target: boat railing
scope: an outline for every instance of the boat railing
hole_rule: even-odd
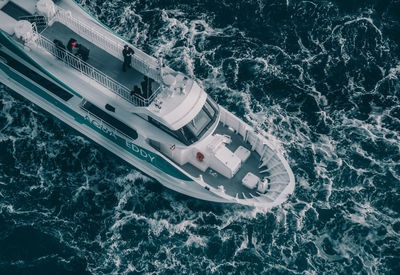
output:
[[[153,93],[151,97],[147,98],[144,98],[139,95],[131,95],[131,90],[125,86],[116,81],[97,69],[71,53],[63,49],[57,47],[54,43],[43,36],[37,32],[35,24],[33,24],[34,30],[35,35],[33,40],[36,45],[45,50],[52,55],[69,66],[75,69],[84,75],[92,79],[114,93],[136,106],[148,106],[154,98],[159,92],[160,88]]]
[[[277,152],[274,146],[270,143],[260,134],[255,132],[254,129],[244,122],[222,107],[220,105],[220,121],[225,125],[230,128],[237,133],[242,137],[244,141],[251,145],[251,151],[257,152],[260,157],[260,161],[262,164],[259,168],[265,166],[264,171],[270,171],[271,173],[268,177],[271,185],[280,185],[293,186],[294,180],[293,175],[290,169],[286,163],[286,165],[282,162],[280,162],[274,166],[266,166],[264,165],[268,165],[270,160],[275,157],[279,157]],[[288,192],[291,190],[289,189],[282,189],[282,191],[277,195],[281,195],[283,191]],[[282,183],[282,178],[286,178],[289,179],[290,183],[286,181]],[[271,170],[277,167],[281,167],[276,171]]]
[[[45,16],[41,15],[28,15],[26,16],[21,16],[17,19],[20,20],[25,20],[30,22],[31,23],[35,23],[37,27],[39,32],[43,30],[47,27],[47,19]]]
[[[58,7],[54,16],[50,19],[48,24],[51,25],[56,21],[60,22],[89,41],[103,48],[117,58],[122,60],[122,52],[124,45],[128,43],[124,41],[116,36],[101,32],[72,16],[71,12]],[[135,47],[131,46],[134,49],[135,53],[132,58],[132,64],[135,69],[151,78],[157,82],[161,83],[160,65],[156,58],[152,57]]]
[[[222,107],[220,105],[220,121],[225,125],[229,127],[241,136],[243,140],[247,142],[251,145],[251,149],[256,152],[260,155],[260,160],[264,159],[267,155],[269,146],[265,143],[265,138],[260,135],[254,131],[254,129],[234,115]]]

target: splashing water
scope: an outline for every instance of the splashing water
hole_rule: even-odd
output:
[[[395,0],[369,1],[201,1],[85,0],[80,3],[91,13],[115,31],[150,54],[164,58],[167,65],[196,79],[214,99],[277,143],[288,159],[296,178],[296,191],[286,203],[267,212],[242,206],[210,203],[187,197],[169,190],[141,173],[11,91],[2,89],[0,101],[0,274],[25,273],[99,274],[164,273],[300,273],[400,273],[400,26],[400,2]]]

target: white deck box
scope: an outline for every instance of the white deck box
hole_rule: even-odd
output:
[[[257,188],[256,187],[260,180],[260,178],[250,172],[248,172],[242,180],[242,184],[248,188],[251,189]]]
[[[235,150],[234,154],[240,159],[242,163],[246,162],[246,161],[249,157],[251,153],[250,152],[249,150],[242,146],[240,146]]]

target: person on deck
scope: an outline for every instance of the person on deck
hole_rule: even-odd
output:
[[[67,46],[68,51],[72,53],[73,53],[74,48],[75,48],[77,43],[76,42],[78,41],[73,38],[71,38],[68,43]]]
[[[84,46],[81,44],[76,44],[76,46],[75,46],[77,50],[76,56],[82,59],[83,61],[87,61],[89,58],[89,49]]]
[[[136,85],[134,85],[133,89],[130,94],[131,94],[131,96],[139,95],[142,96],[142,92],[140,88]]]
[[[63,43],[59,40],[55,39],[56,40],[53,40],[54,45],[55,43],[56,49],[56,54],[57,58],[62,59],[65,57],[65,51],[66,49]]]
[[[125,45],[123,50],[122,53],[124,58],[123,67],[122,66],[123,72],[126,72],[126,69],[131,67],[131,58],[134,54],[134,52],[132,48],[131,48],[127,45]]]

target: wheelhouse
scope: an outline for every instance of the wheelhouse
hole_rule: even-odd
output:
[[[187,145],[190,145],[200,140],[204,135],[214,124],[217,119],[218,115],[218,106],[210,99],[208,97],[203,107],[197,115],[195,116],[193,120],[179,130],[181,132],[183,139],[182,141]]]
[[[207,98],[202,108],[199,112],[189,123],[177,130],[172,130],[167,127],[153,118],[149,117],[149,121],[163,131],[172,136],[187,146],[189,146],[202,139],[205,134],[216,123],[219,113],[219,109],[217,104],[211,99]]]

